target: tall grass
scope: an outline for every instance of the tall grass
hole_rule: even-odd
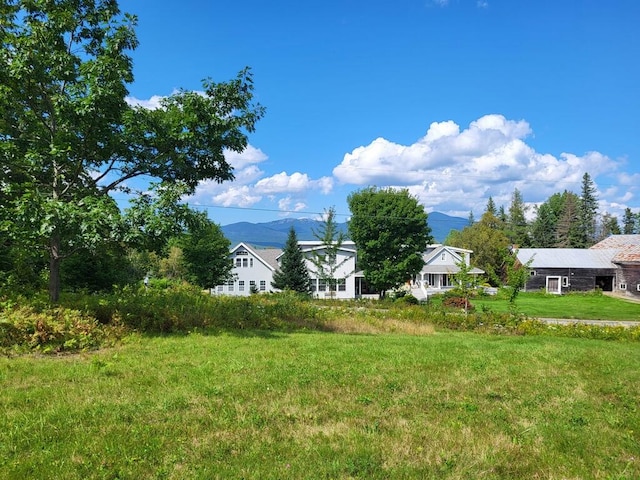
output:
[[[110,295],[65,294],[60,305],[53,307],[40,297],[25,298],[17,297],[0,299],[0,352],[19,353],[32,350],[55,353],[90,349],[112,344],[133,331],[154,334],[187,333],[200,330],[209,331],[255,329],[277,331],[313,330],[370,333],[375,332],[427,334],[438,328],[498,334],[523,335],[548,335],[640,341],[640,325],[632,328],[579,325],[547,325],[523,313],[505,312],[506,301],[498,299],[473,299],[479,307],[470,313],[464,313],[458,308],[447,308],[435,299],[427,305],[415,305],[400,301],[377,301],[326,302],[316,301],[290,293],[255,295],[245,297],[211,296],[187,284],[173,284],[165,288],[123,288]],[[607,297],[593,297],[608,307],[601,316],[618,316],[627,311],[625,302]],[[579,312],[578,304],[586,303],[591,297],[575,297],[563,301],[564,308]],[[555,300],[539,295],[527,297],[523,294],[522,299],[534,299],[538,308]],[[640,309],[636,303],[633,308]]]

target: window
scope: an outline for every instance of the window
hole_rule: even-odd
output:
[[[326,281],[322,279],[319,279],[318,282],[318,291],[324,292],[325,290],[326,292]]]
[[[236,267],[241,267],[241,259],[236,257],[235,262]]]
[[[233,280],[229,280],[227,284],[228,290],[229,292],[233,292],[234,290],[234,282]]]
[[[338,279],[337,282],[337,290],[342,292],[346,291],[346,280],[344,279]]]
[[[218,285],[217,287],[217,291],[221,293],[223,292],[223,285]]]
[[[244,281],[240,281],[238,282],[239,284],[239,288],[238,290],[242,292],[243,291],[244,291],[245,282]]]
[[[265,291],[266,289],[266,282],[265,280],[261,280],[260,283],[260,291]]]
[[[530,276],[536,276],[537,274],[538,273],[534,270],[531,270],[530,272]]]
[[[569,278],[565,276],[563,277],[562,278],[562,287],[569,287]]]
[[[256,282],[252,280],[249,283],[250,287],[250,291],[252,292],[256,291]]]
[[[246,268],[248,265],[248,260],[247,258],[243,258],[242,261],[242,266]]]
[[[446,254],[444,251],[441,255],[441,260],[444,261],[446,260]]]
[[[249,267],[253,267],[253,258],[250,258],[249,261]]]
[[[637,291],[640,291],[640,284],[637,284]]]
[[[627,287],[626,283],[620,283],[620,290],[626,290],[627,288]]]

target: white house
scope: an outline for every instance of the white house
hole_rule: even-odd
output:
[[[343,241],[337,252],[334,264],[325,268],[323,272],[317,272],[318,268],[312,260],[315,255],[322,256],[326,254],[325,247],[320,241],[298,241],[306,261],[307,269],[309,273],[311,285],[311,291],[313,295],[319,298],[326,298],[351,299],[356,298],[356,267],[357,253],[354,242],[350,241]],[[335,291],[331,292],[329,286],[324,279],[329,272],[333,272],[337,283],[335,287]]]
[[[418,299],[422,299],[426,298],[430,295],[454,288],[456,283],[454,277],[460,270],[459,266],[462,261],[468,268],[470,265],[471,250],[447,246],[440,244],[434,244],[428,246],[423,256],[424,264],[420,272],[416,276],[411,283],[412,294]],[[472,268],[469,273],[475,276],[484,274],[483,270],[476,268]]]
[[[229,257],[233,263],[232,278],[225,284],[216,286],[211,293],[232,295],[239,296],[247,296],[253,292],[265,292],[272,291],[271,282],[273,279],[273,273],[277,270],[278,266],[277,258],[282,252],[282,250],[273,248],[256,249],[244,243],[241,243],[231,249]]]
[[[353,241],[344,241],[338,251],[333,267],[325,269],[325,274],[332,269],[337,283],[334,293],[330,291],[328,286],[312,260],[314,253],[321,255],[325,253],[323,244],[318,241],[300,241],[299,243],[309,272],[312,294],[318,298],[329,298],[348,299],[368,297],[377,297],[377,293],[368,288],[362,272],[357,270],[357,251]],[[219,285],[212,289],[212,293],[241,296],[249,295],[253,292],[257,293],[275,291],[271,286],[274,272],[278,269],[283,250],[274,248],[256,248],[244,243],[240,243],[230,251],[229,257],[233,263],[232,278],[225,284]],[[453,277],[459,270],[458,264],[462,261],[469,265],[472,251],[438,244],[428,246],[423,256],[424,265],[421,271],[410,283],[412,294],[419,300],[431,295],[454,287]],[[470,273],[477,275],[484,273],[481,269],[473,268]]]

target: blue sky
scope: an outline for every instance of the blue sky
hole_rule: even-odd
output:
[[[133,53],[135,81],[130,87],[131,101],[150,105],[179,88],[199,90],[203,78],[226,81],[247,65],[253,70],[256,98],[267,110],[243,155],[228,156],[235,168],[236,181],[219,184],[203,183],[188,203],[207,210],[212,220],[223,225],[240,221],[265,222],[285,217],[315,217],[329,207],[335,207],[339,221],[348,217],[347,195],[370,185],[407,188],[431,211],[466,217],[472,210],[478,219],[491,195],[497,205],[508,206],[515,187],[532,206],[565,189],[579,193],[582,175],[587,171],[597,184],[600,211],[620,215],[625,207],[640,211],[640,3],[636,0],[394,0],[288,1],[120,0],[121,10],[138,15],[139,48]]]

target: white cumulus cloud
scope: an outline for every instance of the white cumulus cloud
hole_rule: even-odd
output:
[[[391,187],[406,188],[428,208],[450,213],[466,215],[471,210],[479,213],[483,211],[488,197],[492,196],[497,205],[508,207],[514,189],[519,189],[526,201],[532,203],[543,201],[552,194],[565,189],[579,192],[583,174],[587,172],[594,179],[600,175],[610,174],[618,168],[616,162],[599,152],[588,152],[581,155],[563,152],[557,156],[538,152],[527,142],[534,132],[526,120],[512,120],[498,114],[489,114],[471,122],[467,128],[462,129],[453,121],[435,122],[430,125],[425,135],[411,145],[402,145],[383,138],[379,138],[344,155],[342,162],[332,170],[336,180],[345,185]]]

